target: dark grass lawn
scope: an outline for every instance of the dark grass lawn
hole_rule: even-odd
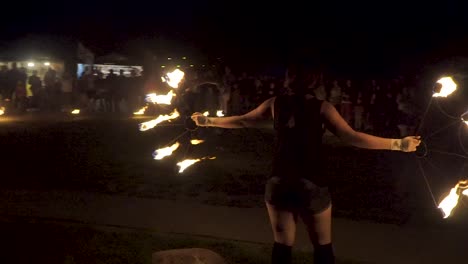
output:
[[[186,248],[204,248],[212,250],[218,253],[229,263],[246,263],[265,264],[270,263],[271,245],[225,240],[203,237],[190,236],[179,234],[164,234],[156,233],[150,230],[142,230],[122,229],[113,227],[93,226],[77,223],[56,222],[28,219],[0,219],[0,241],[2,245],[1,263],[29,263],[66,264],[110,263],[115,264],[123,263],[144,264],[151,263],[151,254],[156,251]],[[294,253],[294,264],[312,263],[312,252],[296,251]],[[337,260],[337,264],[352,264],[357,262],[342,260]]]
[[[144,132],[138,132],[138,119],[94,118],[94,119],[50,121],[0,122],[0,154],[1,166],[0,189],[28,189],[43,190],[58,189],[122,194],[134,196],[180,200],[192,199],[211,204],[245,207],[262,207],[264,184],[270,172],[273,135],[270,129],[240,129],[236,130],[202,129],[188,133],[179,139],[182,145],[173,156],[160,161],[153,160],[151,154],[155,148],[166,146],[170,141],[185,131],[184,126],[175,122]],[[385,222],[404,223],[415,209],[430,213],[434,210],[432,201],[424,186],[424,182],[419,174],[414,155],[385,151],[362,150],[342,145],[334,136],[325,136],[326,171],[332,182],[335,215],[358,219],[368,219]],[[195,158],[216,155],[216,160],[206,160],[196,164],[180,175],[175,162],[184,158]],[[191,137],[205,139],[205,143],[191,147],[187,142]]]

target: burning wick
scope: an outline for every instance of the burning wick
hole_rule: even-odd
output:
[[[139,125],[140,131],[145,131],[153,128],[157,125],[162,122],[171,120],[179,117],[180,115],[177,110],[176,108],[170,115],[161,115],[159,116],[155,119],[142,123]]]
[[[173,97],[177,95],[171,90],[165,95],[158,95],[155,93],[147,94],[145,100],[146,102],[150,103],[159,104],[163,104],[170,105]]]
[[[0,115],[4,115],[5,111],[5,108],[4,107],[0,107]]]
[[[206,111],[202,114],[205,116],[209,116],[209,112],[207,111]]]
[[[438,208],[442,210],[444,214],[444,218],[446,218],[450,216],[453,209],[457,206],[459,198],[458,189],[467,189],[462,192],[462,194],[468,196],[468,180],[464,180],[466,181],[460,181],[456,184],[454,188],[451,189],[449,195],[446,196],[439,205]]]
[[[457,89],[457,85],[453,80],[451,77],[444,77],[437,81],[437,87],[434,94],[433,93],[433,97],[446,97],[451,94]]]
[[[194,164],[201,161],[202,160],[208,159],[212,160],[217,158],[215,157],[202,157],[204,158],[196,159],[187,159],[182,161],[176,164],[180,167],[179,172],[180,173],[182,173],[185,169]]]
[[[217,117],[223,117],[224,115],[222,110],[218,110],[216,114]]]
[[[172,155],[173,152],[180,146],[179,142],[177,142],[171,146],[155,150],[153,154],[153,158],[156,160],[160,160],[164,158],[165,157]]]
[[[135,115],[143,115],[145,112],[147,108],[147,106],[144,107],[140,109],[136,112],[132,113]]]
[[[204,142],[204,140],[193,139],[189,142],[193,145],[197,145],[200,144]]]
[[[78,115],[76,114],[80,114],[80,109],[75,109],[71,111],[71,114]]]

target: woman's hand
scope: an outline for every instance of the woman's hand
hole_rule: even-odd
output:
[[[419,136],[408,136],[402,139],[401,140],[401,151],[406,152],[412,152],[416,151],[416,148],[420,145],[421,141],[421,137]]]
[[[208,126],[209,124],[209,118],[203,115],[202,113],[197,112],[192,114],[191,119],[195,122],[197,126]]]

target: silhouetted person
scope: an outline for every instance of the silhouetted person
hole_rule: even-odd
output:
[[[34,108],[38,107],[38,98],[40,98],[42,89],[42,83],[41,79],[37,76],[37,70],[33,70],[32,75],[29,77],[28,82],[29,83],[32,94],[31,102],[31,106]]]

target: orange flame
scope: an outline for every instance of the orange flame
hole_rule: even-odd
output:
[[[460,181],[456,184],[454,188],[451,189],[449,195],[446,196],[441,202],[438,207],[438,208],[442,210],[444,214],[444,218],[446,218],[450,216],[453,209],[457,206],[459,198],[458,190],[460,189],[464,189],[468,188],[468,180],[464,180],[466,181]],[[467,195],[468,197],[468,189],[462,192],[463,195]]]
[[[441,90],[438,92],[433,94],[433,97],[446,97],[451,94],[457,89],[457,85],[453,80],[451,77],[444,77],[439,80],[436,82],[442,85]]]
[[[145,131],[153,128],[157,125],[162,122],[171,120],[179,117],[180,115],[177,110],[176,108],[170,115],[161,115],[159,116],[155,119],[142,123],[139,125],[140,131]]]
[[[222,110],[217,110],[216,116],[219,117],[223,117],[224,115]]]
[[[163,104],[170,105],[172,100],[172,98],[176,96],[176,94],[171,90],[165,95],[159,95],[155,93],[147,94],[145,99],[147,103]]]
[[[204,158],[194,159],[187,159],[182,161],[176,164],[180,167],[179,172],[180,173],[182,173],[185,169],[194,164],[201,161],[202,160],[208,159],[212,160],[217,158],[215,157],[202,157]]]
[[[178,88],[180,83],[184,77],[185,73],[182,71],[178,69],[175,70],[167,73],[166,76],[162,77],[167,84],[171,87],[174,88]]]
[[[153,156],[155,160],[160,160],[164,158],[165,157],[172,155],[173,152],[180,146],[179,142],[177,142],[171,146],[163,148],[158,149],[154,151]]]
[[[143,115],[145,112],[147,108],[147,106],[144,107],[133,113],[135,115]]]
[[[80,114],[80,109],[75,109],[71,111],[71,114],[77,115],[75,114]]]
[[[0,115],[3,115],[5,112],[5,108],[4,107],[0,107]]]
[[[194,139],[193,139],[189,142],[193,145],[197,145],[200,144],[204,142],[204,140]]]

